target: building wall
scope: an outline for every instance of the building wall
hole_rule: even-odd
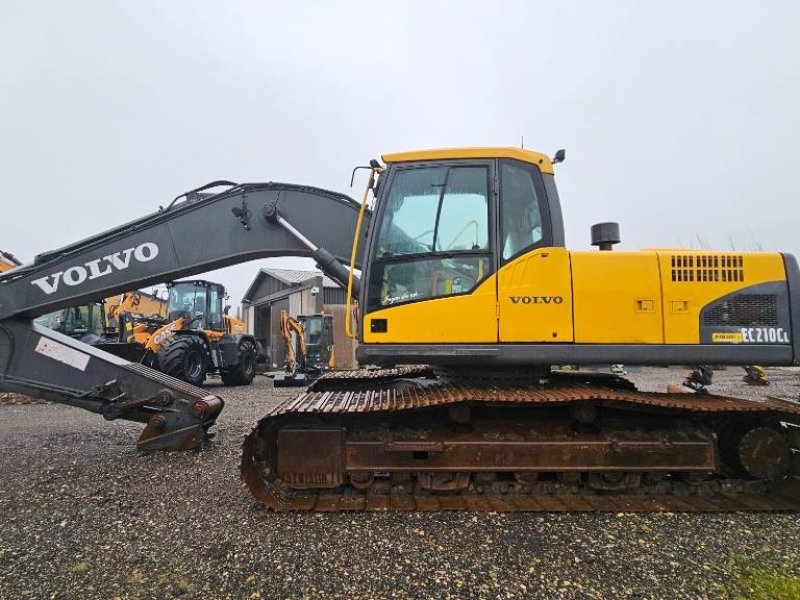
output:
[[[288,288],[287,284],[283,283],[272,277],[268,276],[263,278],[263,279],[255,290],[250,296],[252,300],[257,301],[261,298],[274,294]]]
[[[342,288],[336,288],[326,287],[324,290],[323,305],[345,305],[346,295],[346,290]]]
[[[242,319],[246,326],[248,331],[252,333],[254,331],[255,315],[255,307],[250,304],[242,306]]]

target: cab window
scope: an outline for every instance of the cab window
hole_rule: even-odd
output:
[[[400,170],[392,178],[377,240],[377,250],[370,277],[369,304],[374,308],[410,301],[468,292],[490,272],[489,213],[489,172],[487,166],[433,166]]]
[[[208,290],[208,305],[209,309],[208,320],[208,328],[220,330],[222,329],[222,318],[221,307],[222,299],[220,296],[218,288],[212,286]]]
[[[102,314],[103,308],[102,304],[94,303],[89,305],[89,323],[91,332],[101,336],[104,334],[103,325],[103,316]]]
[[[520,253],[541,243],[544,238],[540,199],[545,198],[541,183],[541,173],[535,167],[518,161],[502,160],[500,164],[501,226],[502,261],[506,262]]]
[[[204,329],[204,320],[203,318],[206,314],[206,288],[203,286],[195,285],[194,282],[178,282],[172,286],[170,291],[169,312],[169,319],[174,320],[181,316],[190,320],[188,327],[192,329]]]

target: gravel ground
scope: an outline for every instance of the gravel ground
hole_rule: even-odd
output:
[[[704,598],[749,597],[742,573],[751,571],[800,576],[799,538],[796,515],[742,514],[497,514],[493,513],[271,514],[254,504],[239,483],[237,466],[241,439],[269,407],[294,391],[273,389],[270,381],[260,377],[252,388],[230,389],[209,385],[228,401],[214,441],[202,450],[182,453],[140,454],[133,449],[140,426],[105,422],[99,416],[58,405],[0,405],[0,598],[471,598]],[[798,370],[770,369],[773,384],[766,389],[741,385],[741,369],[717,372],[714,392],[744,395],[773,395],[796,399],[800,393]],[[663,390],[667,382],[680,383],[681,370],[648,369],[628,374],[644,389]]]

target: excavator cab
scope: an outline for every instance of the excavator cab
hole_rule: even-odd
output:
[[[372,214],[373,232],[367,243],[365,312],[358,357],[364,364],[386,364],[430,362],[434,353],[446,361],[475,360],[475,354],[486,350],[475,345],[497,345],[519,335],[520,321],[525,322],[527,342],[573,341],[567,325],[553,329],[551,324],[563,322],[570,306],[561,299],[540,319],[520,297],[545,294],[543,283],[556,275],[558,293],[570,287],[561,275],[567,273],[569,260],[565,250],[563,225],[551,167],[541,154],[513,148],[490,152],[483,148],[459,152],[437,150],[383,156],[387,166],[381,174],[376,207]],[[547,255],[547,271],[537,275],[536,285],[519,293],[506,283],[509,267],[537,252]],[[459,352],[442,353],[441,344],[459,344]],[[514,283],[522,279],[518,273],[510,278]],[[518,302],[506,299],[513,294]]]
[[[224,329],[223,320],[223,302],[225,295],[225,288],[220,284],[200,280],[169,283],[168,288],[169,293],[168,316],[169,321],[174,321],[180,318],[187,319],[183,328],[198,330],[211,330],[220,331]]]
[[[86,304],[67,308],[40,316],[35,319],[36,323],[54,330],[89,344],[93,345],[104,336],[106,328],[105,315],[102,302],[91,302]]]

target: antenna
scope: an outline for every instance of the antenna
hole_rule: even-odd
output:
[[[525,135],[521,136],[521,148],[525,149],[524,148],[524,136]]]

